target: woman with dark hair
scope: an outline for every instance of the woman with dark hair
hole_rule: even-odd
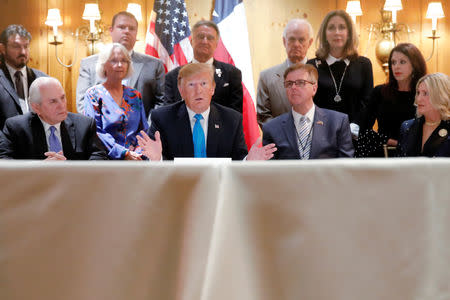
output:
[[[415,104],[417,107],[417,118],[406,121],[401,125],[399,137],[398,150],[399,157],[400,156],[450,157],[450,139],[449,135],[450,127],[450,78],[446,74],[440,73],[436,73],[426,75],[418,80],[416,90]]]
[[[406,120],[414,118],[416,109],[414,103],[417,81],[426,74],[426,63],[419,49],[411,43],[401,43],[392,49],[388,60],[389,70],[389,78],[387,83],[375,87],[371,94],[369,102],[365,110],[363,119],[361,123],[360,142],[357,148],[357,156],[372,157],[383,156],[382,144],[393,147],[396,147],[398,141],[400,126]],[[363,142],[364,138],[377,136],[378,144]],[[373,133],[372,129],[376,119],[378,123],[378,134]],[[395,153],[390,152],[389,156],[395,156]],[[367,148],[367,144],[373,145]]]
[[[357,50],[358,40],[352,19],[344,10],[334,10],[327,14],[322,23],[319,30],[317,39],[319,44],[315,59],[311,59],[307,63],[315,66],[318,70],[319,75],[318,84],[318,89],[314,99],[315,104],[320,107],[345,113],[348,115],[353,136],[357,136],[359,129],[359,125],[362,111],[369,99],[370,93],[373,88],[373,78],[372,65],[369,59],[365,57],[359,56]]]

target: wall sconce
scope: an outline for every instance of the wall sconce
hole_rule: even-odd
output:
[[[95,50],[95,42],[99,41],[103,35],[106,26],[99,20],[101,19],[98,4],[86,3],[82,19],[89,20],[90,23],[89,28],[83,25],[77,28],[75,32],[75,43],[73,59],[72,63],[68,65],[65,64],[59,59],[57,50],[59,45],[63,43],[57,40],[58,30],[58,26],[62,26],[63,24],[59,9],[55,8],[49,9],[48,12],[47,18],[45,22],[46,25],[53,27],[53,41],[48,43],[55,46],[55,55],[58,63],[65,67],[72,67],[77,57],[78,44],[78,40],[80,35],[85,38],[85,40],[91,43],[91,49],[90,54],[94,54]],[[97,25],[95,21],[99,21]]]
[[[397,11],[403,9],[401,0],[386,0],[383,9],[386,11],[391,11],[392,13],[392,23],[395,24],[397,23]]]
[[[412,31],[407,24],[397,23],[397,11],[402,9],[402,5],[401,0],[386,0],[383,8],[381,11],[381,17],[382,19],[380,23],[374,23],[370,24],[368,41],[365,53],[364,55],[367,55],[373,33],[377,34],[380,33],[382,37],[377,43],[375,47],[375,52],[377,60],[383,69],[386,75],[388,74],[388,61],[391,50],[395,47],[397,39],[397,33],[403,31],[407,32],[409,40],[409,35]]]
[[[132,14],[136,17],[137,21],[140,22],[143,20],[142,15],[141,9],[141,5],[134,3],[129,3],[126,11]]]
[[[359,0],[355,1],[347,1],[347,4],[346,11],[351,17],[354,23],[356,24],[356,18],[357,16],[361,16],[363,15],[360,2]]]
[[[435,40],[440,38],[441,37],[436,35],[437,29],[437,19],[445,17],[442,6],[441,2],[430,2],[427,9],[426,18],[431,19],[432,19],[432,36],[427,37],[433,40],[432,45],[432,50],[431,54],[427,60],[428,61],[431,59],[434,53],[435,44]]]

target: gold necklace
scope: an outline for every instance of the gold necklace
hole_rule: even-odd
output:
[[[425,122],[425,125],[432,126],[439,124],[441,121],[436,121],[438,122]]]

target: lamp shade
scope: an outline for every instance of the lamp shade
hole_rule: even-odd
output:
[[[83,13],[82,19],[89,20],[100,20],[101,18],[99,10],[98,4],[94,3],[88,3],[86,4],[85,5],[85,9]]]
[[[127,7],[127,11],[135,16],[138,22],[142,21],[141,5],[140,5],[136,3],[129,3]]]
[[[445,17],[442,6],[441,2],[430,2],[427,9],[426,18],[432,19],[435,18],[441,18]]]
[[[402,4],[401,0],[386,0],[385,4],[384,5],[384,10],[389,11],[395,11],[402,10]]]
[[[60,13],[59,9],[55,8],[51,9],[49,9],[48,12],[47,18],[45,22],[46,25],[51,26],[60,26],[63,24]]]
[[[362,11],[360,2],[359,0],[357,1],[347,1],[347,4],[346,11],[349,15],[354,16],[360,16],[363,14]]]

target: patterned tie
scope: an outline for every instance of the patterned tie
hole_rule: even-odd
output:
[[[15,82],[17,94],[19,98],[24,99],[25,99],[23,83],[22,76],[22,72],[20,71],[16,71],[14,75],[15,79]]]
[[[308,147],[308,140],[310,136],[310,130],[308,130],[308,125],[306,116],[302,116],[299,121],[299,131],[298,135],[299,141],[299,151],[301,160],[305,160],[309,159],[310,151],[310,147]]]
[[[62,149],[61,143],[60,142],[58,138],[55,134],[55,132],[56,128],[54,126],[50,126],[49,146],[49,151],[56,152],[56,153],[61,151]]]
[[[203,118],[201,114],[197,114],[193,117],[196,119],[193,130],[193,135],[194,153],[194,157],[206,157],[205,137],[203,129],[201,125],[200,120],[203,119]]]

